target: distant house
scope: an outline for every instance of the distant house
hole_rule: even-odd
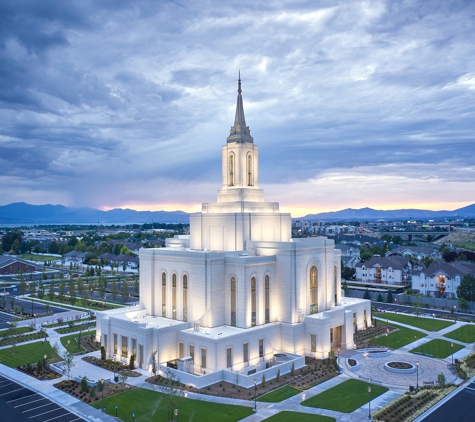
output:
[[[74,251],[74,250],[62,255],[66,262],[81,263],[85,260],[86,256],[85,252]]]
[[[394,255],[399,255],[404,257],[407,256],[411,256],[421,262],[424,258],[429,257],[433,259],[441,259],[442,255],[440,251],[426,247],[422,246],[404,246],[392,250],[386,254],[387,256]]]
[[[13,274],[21,272],[25,273],[29,272],[33,272],[36,270],[36,266],[30,262],[16,257],[3,255],[0,258],[0,274],[5,275],[9,274]]]
[[[342,257],[354,257],[359,258],[360,256],[360,249],[357,245],[345,244],[335,244],[335,248],[341,250],[341,253]]]
[[[419,270],[425,267],[423,264],[417,261],[401,257],[396,255],[397,256],[379,257],[373,257],[369,260],[365,262],[361,262],[355,265],[356,271],[356,280],[364,283],[368,283],[394,285],[398,285],[402,286],[410,283],[412,276],[414,270]]]
[[[361,260],[357,257],[353,256],[342,256],[342,258],[343,266],[353,268],[357,267],[356,266],[360,261]]]
[[[464,261],[457,261],[452,263],[433,263],[427,268],[422,269],[413,273],[412,282],[412,289],[417,291],[422,294],[427,294],[434,297],[449,298],[453,298],[457,297],[457,288],[465,274],[470,274],[475,276],[475,264],[468,263]]]

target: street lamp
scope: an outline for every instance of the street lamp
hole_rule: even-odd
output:
[[[254,379],[255,393],[254,401],[255,401],[254,411],[257,411],[257,400],[256,402],[257,396],[257,379]]]
[[[105,383],[104,379],[101,379],[100,381],[101,385],[102,397],[102,402],[101,411],[104,412],[104,381]]]
[[[70,340],[68,340],[67,343],[67,349],[69,353]]]
[[[337,359],[338,372],[340,372],[339,360],[340,350],[340,346],[337,350],[338,354]]]
[[[135,422],[135,412],[132,412],[133,422]]]
[[[46,368],[47,354],[44,354],[44,363],[43,361],[44,365],[44,380],[46,380]]]
[[[433,330],[431,331],[435,331],[434,324],[435,318],[435,314],[432,314],[433,320]]]
[[[176,409],[178,408],[174,409],[175,421],[177,422],[178,420],[178,409]]]
[[[115,404],[116,416],[117,419],[118,405],[119,404]]]
[[[453,350],[454,345],[455,344],[451,343],[452,353],[452,367],[454,363],[453,360],[453,355],[454,351]]]
[[[418,382],[418,375],[419,361],[414,362],[416,363],[417,374],[416,389],[420,388],[419,387]]]
[[[369,419],[371,419],[371,386],[368,386],[367,391],[368,389],[368,396],[369,402],[368,400],[369,406],[368,420]]]

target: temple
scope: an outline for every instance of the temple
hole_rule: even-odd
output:
[[[170,367],[184,383],[200,387],[223,380],[249,387],[256,375],[265,374],[268,380],[292,370],[304,366],[306,357],[327,358],[330,350],[354,348],[353,333],[371,324],[370,301],[342,297],[340,272],[341,254],[334,247],[334,241],[323,237],[291,239],[291,215],[280,212],[278,203],[264,202],[264,191],[259,188],[259,162],[258,151],[245,120],[240,77],[239,79],[235,119],[222,151],[222,185],[217,194],[217,202],[202,204],[202,212],[190,215],[190,235],[168,239],[165,248],[140,250],[140,304],[134,308],[98,312],[96,334],[110,357],[127,362],[132,353],[139,368],[149,369],[155,355],[161,372]]]

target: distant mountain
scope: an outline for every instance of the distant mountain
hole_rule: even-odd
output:
[[[354,209],[350,208],[339,211],[311,214],[298,218],[302,220],[324,219],[341,220],[349,220],[347,219],[357,220],[394,219],[398,220],[407,219],[438,219],[448,217],[461,217],[459,218],[475,217],[475,204],[473,204],[462,208],[451,211],[437,211],[414,209],[386,210],[376,210],[368,207],[359,209]]]
[[[0,207],[0,224],[52,224],[57,223],[80,224],[99,224],[137,223],[139,224],[155,222],[170,223],[189,223],[189,214],[182,211],[137,211],[129,209],[114,209],[107,211],[103,211],[91,208],[72,208],[61,205],[32,205],[22,202],[18,203],[14,203]]]

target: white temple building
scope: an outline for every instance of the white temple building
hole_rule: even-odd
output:
[[[203,203],[201,212],[190,216],[190,235],[168,239],[165,248],[140,250],[140,302],[139,307],[98,312],[96,336],[105,347],[108,356],[125,361],[134,353],[138,367],[149,369],[154,352],[160,366],[176,368],[182,381],[199,387],[223,380],[249,387],[256,374],[266,374],[267,379],[274,378],[278,366],[281,374],[289,372],[291,365],[296,369],[304,365],[305,356],[327,358],[330,350],[354,348],[353,332],[371,324],[370,301],[342,297],[340,272],[341,252],[334,248],[334,241],[323,237],[291,239],[291,215],[279,212],[279,203],[265,202],[263,190],[259,188],[259,162],[258,151],[245,120],[239,79],[235,120],[222,151],[222,186],[217,195],[217,203]]]

